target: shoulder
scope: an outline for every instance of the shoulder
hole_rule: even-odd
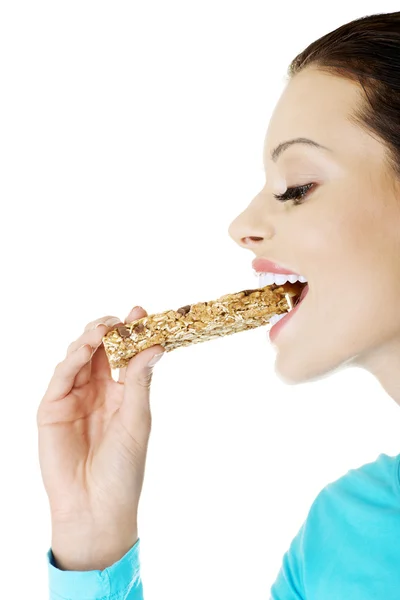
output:
[[[340,497],[346,498],[349,495],[357,497],[362,496],[368,497],[372,494],[375,498],[377,493],[388,498],[396,496],[400,503],[400,454],[395,456],[391,456],[381,453],[375,461],[363,465],[357,468],[353,468],[341,477],[325,486],[317,497],[323,499],[331,497],[336,499]]]
[[[340,528],[351,523],[358,523],[372,518],[376,515],[382,515],[382,509],[388,509],[400,514],[400,455],[392,457],[381,453],[375,461],[365,464],[360,467],[351,469],[341,477],[325,486],[316,497],[310,508],[305,525],[305,533],[311,533],[316,529],[323,527],[331,530]]]
[[[386,557],[382,569],[390,572],[386,558],[390,555],[391,564],[400,564],[400,482],[399,475],[400,455],[392,457],[382,453],[375,461],[350,470],[341,477],[325,486],[312,503],[306,519],[285,555],[279,575],[272,589],[272,598],[314,598],[353,597],[355,572],[377,574],[377,565],[382,565],[382,557]],[[376,580],[385,582],[385,575],[380,572]],[[345,589],[349,592],[342,594]]]

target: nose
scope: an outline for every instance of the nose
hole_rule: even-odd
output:
[[[229,236],[240,246],[247,249],[258,247],[264,240],[268,240],[272,238],[274,234],[273,226],[266,216],[256,209],[255,205],[252,202],[240,215],[233,220],[228,229]],[[263,210],[260,205],[260,210]]]

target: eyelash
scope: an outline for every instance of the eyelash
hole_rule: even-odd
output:
[[[274,199],[275,197],[278,201],[285,202],[291,200],[293,201],[294,205],[298,205],[302,203],[303,200],[307,194],[308,190],[314,186],[314,183],[310,183],[302,186],[290,187],[288,188],[285,193],[278,195],[274,194]]]

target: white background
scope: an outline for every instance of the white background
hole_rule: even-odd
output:
[[[105,315],[117,315],[123,320],[134,305],[142,305],[149,314],[257,286],[250,266],[255,254],[238,247],[228,235],[227,228],[264,184],[262,153],[265,133],[273,108],[283,89],[288,63],[309,43],[346,22],[367,14],[398,10],[397,2],[314,3],[218,0],[151,2],[16,2],[3,2],[0,15],[0,121],[2,226],[2,381],[0,429],[1,471],[1,598],[47,598],[46,553],[50,544],[50,519],[37,458],[36,410],[56,366],[88,322]],[[265,327],[171,352],[155,367],[151,395],[153,423],[139,517],[142,575],[146,600],[265,599],[276,577],[285,551],[300,527],[315,496],[326,484],[384,453],[397,455],[400,447],[400,410],[368,373],[354,368],[303,386],[286,386],[274,372],[275,353]]]

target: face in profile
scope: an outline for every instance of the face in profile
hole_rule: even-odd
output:
[[[363,89],[356,83],[309,67],[289,81],[272,115],[265,140],[264,157],[266,180],[264,187],[229,227],[229,234],[240,246],[251,250],[255,256],[268,259],[305,277],[309,284],[309,292],[296,313],[281,330],[273,342],[277,352],[275,367],[278,374],[286,383],[299,383],[316,379],[346,365],[355,364],[373,370],[395,352],[400,353],[400,312],[397,307],[400,296],[400,186],[387,165],[387,151],[382,141],[354,122],[351,117],[364,100]],[[282,203],[273,196],[295,186],[306,186],[303,198]],[[306,144],[292,144],[272,159],[272,151],[281,143],[296,138],[308,138],[324,148]]]

